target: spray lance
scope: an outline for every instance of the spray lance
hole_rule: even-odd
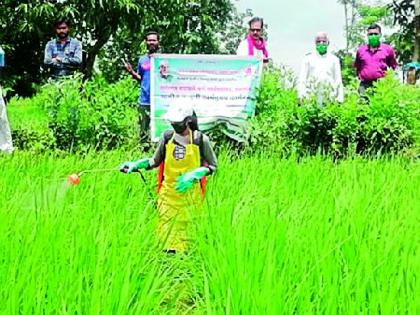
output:
[[[67,176],[67,183],[73,186],[77,186],[80,182],[80,179],[82,175],[94,173],[113,172],[118,172],[127,173],[128,171],[128,167],[125,167],[121,169],[117,168],[105,169],[97,169],[85,170],[78,173],[74,173]],[[135,170],[137,171],[133,171],[133,173],[137,173],[139,174],[142,181],[145,185],[147,188],[148,186],[146,180],[143,174],[140,170]],[[150,196],[150,197],[154,198],[150,190],[151,189],[147,189]]]

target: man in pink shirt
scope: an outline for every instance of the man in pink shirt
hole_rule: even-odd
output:
[[[357,52],[354,65],[357,70],[357,72],[360,82],[359,92],[362,96],[365,93],[366,89],[372,87],[374,82],[384,77],[388,69],[395,69],[397,65],[396,55],[394,49],[389,45],[381,43],[381,28],[378,24],[374,24],[368,27],[368,43],[360,47]]]

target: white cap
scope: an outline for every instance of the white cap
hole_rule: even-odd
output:
[[[193,109],[190,103],[186,100],[177,99],[172,102],[169,106],[169,107],[168,111],[164,114],[163,118],[171,122],[182,122],[186,117],[194,115],[193,114]]]

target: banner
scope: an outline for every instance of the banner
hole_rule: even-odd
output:
[[[246,140],[248,134],[247,119],[253,116],[255,112],[256,98],[262,72],[262,60],[252,57],[246,57],[222,55],[153,55],[151,62],[151,133],[153,141],[157,141],[163,132],[171,128],[170,124],[162,118],[172,103],[184,102],[193,106],[198,118],[200,130],[207,131],[217,126],[221,126],[223,132],[234,140],[241,142]]]

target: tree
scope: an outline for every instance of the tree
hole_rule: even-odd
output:
[[[419,60],[419,50],[418,45],[420,44],[415,45],[416,41],[416,22],[417,24],[417,44],[420,36],[419,25],[418,25],[420,17],[415,17],[415,0],[393,0],[389,7],[392,13],[393,19],[393,23],[399,30],[391,36],[390,39],[397,49],[399,59],[404,63],[414,60]]]
[[[219,39],[220,43],[219,47],[220,51],[219,52],[223,54],[235,54],[238,46],[241,40],[244,39],[248,31],[248,27],[244,25],[244,20],[250,20],[253,15],[251,8],[247,10],[243,13],[238,12],[238,11],[235,7],[230,13],[229,23],[225,29],[220,33],[220,37]],[[265,32],[267,29],[267,25],[264,25]]]
[[[44,0],[26,0],[21,2],[17,7],[18,14],[21,21],[20,28],[22,31],[29,32],[37,31],[43,34],[42,39],[42,45],[53,35],[51,24],[59,17],[69,17],[72,21],[74,34],[78,34],[82,40],[85,53],[83,71],[87,77],[91,76],[94,63],[97,56],[100,50],[108,41],[112,34],[116,33],[119,27],[131,24],[137,24],[138,16],[144,16],[149,4],[154,1],[149,1],[143,4],[136,0],[58,0],[52,0],[48,1]],[[49,24],[44,22],[49,20]]]
[[[355,50],[357,47],[366,42],[366,30],[368,26],[374,23],[386,24],[390,24],[390,12],[388,6],[375,5],[377,6],[364,5],[361,1],[353,0],[338,0],[339,3],[343,4],[345,12],[345,20],[346,46],[345,50],[340,50],[335,54],[339,57],[341,64],[344,85],[349,85],[356,76],[356,72],[353,66],[354,56],[351,52]]]
[[[19,77],[27,84],[40,81],[40,77],[43,51],[46,43],[54,34],[51,26],[58,17],[69,17],[73,22],[73,33],[81,38],[84,48],[84,61],[82,70],[87,77],[91,76],[97,57],[104,58],[111,56],[115,59],[107,59],[115,64],[117,57],[127,55],[129,51],[139,52],[144,48],[140,45],[143,41],[144,32],[150,28],[158,30],[162,36],[161,42],[165,52],[182,53],[216,53],[220,51],[220,39],[218,35],[226,28],[233,16],[234,6],[230,0],[167,0],[163,1],[157,0],[25,0],[21,1],[9,0],[3,0],[2,9],[0,13],[0,24],[2,28],[0,35],[0,42],[7,44],[8,56],[18,56],[20,51],[30,56],[30,58],[19,57],[19,59],[10,58],[9,76],[18,75],[19,62],[23,68],[28,68],[28,59],[31,63],[28,78]]]
[[[118,0],[114,1],[108,0],[27,0],[21,1],[5,0],[0,14],[1,18],[2,31],[0,37],[2,43],[7,43],[9,66],[6,72],[10,77],[15,77],[22,85],[26,85],[24,94],[30,94],[30,85],[42,81],[42,69],[44,48],[47,41],[55,35],[52,25],[57,18],[62,17],[69,18],[73,23],[73,34],[77,34],[84,44],[84,61],[82,70],[88,78],[91,74],[94,62],[100,50],[110,37],[122,24],[136,23],[136,16],[143,15],[147,8],[137,0]],[[15,87],[19,93],[23,93],[19,85]]]
[[[32,82],[36,83],[40,82],[40,61],[42,57],[43,49],[40,44],[43,33],[38,26],[31,31],[21,31],[20,27],[23,23],[20,19],[19,14],[17,13],[19,2],[11,0],[3,0],[0,12],[0,42],[6,53],[6,66],[4,70],[1,85],[7,89],[12,87],[16,90],[19,90],[20,94],[25,96],[30,95],[33,91],[31,84]]]
[[[162,53],[191,54],[209,54],[234,53],[233,48],[245,34],[243,26],[243,18],[249,15],[249,11],[244,14],[238,12],[232,2],[224,0],[210,1],[184,1],[179,6],[167,6],[168,2],[163,2],[161,6],[162,14],[153,24],[139,25],[136,32],[127,28],[120,28],[108,43],[102,53],[100,61],[100,69],[108,79],[114,80],[121,76],[121,64],[112,62],[123,57],[135,64],[138,56],[147,52],[144,43],[144,34],[147,29],[157,30],[161,34],[160,43]]]
[[[388,7],[384,5],[377,5],[373,6],[369,5],[365,5],[361,0],[338,0],[338,2],[344,6],[345,20],[346,48],[348,54],[350,50],[355,48],[365,42],[366,27],[374,23],[382,23],[387,25],[390,24],[390,12]]]
[[[338,0],[339,3],[343,5],[344,9],[345,21],[345,26],[346,46],[346,50],[345,48],[346,53],[349,53],[351,37],[350,34],[350,27],[355,24],[356,16],[356,10],[358,6],[358,1],[356,0]]]

